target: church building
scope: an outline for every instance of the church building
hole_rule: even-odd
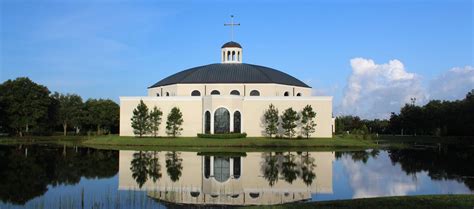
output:
[[[183,121],[181,136],[193,137],[200,133],[246,133],[251,137],[258,137],[265,136],[264,113],[272,103],[279,111],[280,116],[287,107],[299,112],[307,105],[311,105],[316,114],[316,130],[310,137],[332,137],[334,129],[334,122],[332,110],[332,96],[313,96],[311,87],[300,80],[279,70],[259,65],[243,63],[244,51],[242,46],[238,42],[231,41],[222,45],[219,55],[220,63],[211,64],[190,68],[169,76],[148,87],[148,96],[128,97],[120,97],[120,136],[134,136],[131,120],[134,110],[141,100],[151,109],[155,106],[163,111],[163,120],[159,130],[159,136],[166,136],[166,118],[173,107],[178,107],[183,115]]]
[[[150,109],[155,106],[163,111],[163,121],[159,130],[159,135],[165,136],[166,116],[173,107],[178,107],[183,114],[182,136],[195,136],[199,133],[246,133],[251,137],[265,136],[264,113],[272,103],[279,111],[280,116],[285,109],[291,108],[299,113],[307,105],[311,105],[316,114],[316,130],[311,137],[331,137],[334,130],[334,121],[332,117],[332,96],[312,96],[312,88],[300,80],[279,70],[257,65],[243,63],[243,48],[239,43],[231,41],[222,46],[220,52],[221,63],[209,64],[188,69],[169,76],[148,87],[148,95],[137,97],[120,97],[120,136],[134,136],[133,129],[131,125],[132,112],[142,100]]]

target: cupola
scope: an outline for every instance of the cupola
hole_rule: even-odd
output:
[[[221,60],[223,64],[231,63],[242,63],[242,48],[240,44],[236,42],[231,41],[226,43],[221,47]]]

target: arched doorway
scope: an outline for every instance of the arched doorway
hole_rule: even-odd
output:
[[[205,114],[205,132],[206,134],[210,134],[211,128],[211,115],[209,111],[206,111]]]
[[[234,112],[233,119],[233,129],[234,133],[241,133],[241,113],[239,111],[235,111],[237,112]]]
[[[214,133],[218,134],[223,133],[229,133],[230,131],[230,115],[229,111],[225,108],[219,108],[215,111],[214,116]]]

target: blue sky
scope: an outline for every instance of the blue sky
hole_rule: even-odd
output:
[[[358,114],[364,117],[384,117],[388,111],[395,110],[407,100],[406,96],[388,94],[387,92],[400,91],[420,98],[420,103],[432,99],[461,99],[469,89],[474,88],[473,49],[473,1],[259,1],[107,1],[43,1],[1,0],[0,82],[26,75],[36,82],[46,85],[52,91],[67,93],[76,93],[86,98],[108,98],[118,101],[118,96],[131,96],[146,95],[146,88],[164,77],[188,68],[220,61],[220,46],[230,40],[230,29],[222,25],[229,20],[229,15],[234,14],[242,26],[235,28],[235,40],[244,46],[243,62],[269,66],[286,72],[313,86],[315,95],[333,95],[336,114]],[[374,62],[376,72],[361,77],[356,75],[357,64],[350,62],[356,58]],[[398,80],[394,84],[385,80],[394,81],[387,73],[401,67],[389,64],[392,59],[403,63],[402,73],[414,76],[405,76],[402,86]],[[359,107],[380,104],[380,101],[370,99],[388,96],[394,97],[383,100],[393,104],[389,109],[380,109],[375,115]],[[461,86],[437,95],[439,83],[451,77],[464,80],[450,82]],[[354,92],[354,79],[360,87],[359,96],[342,105]],[[367,85],[376,80],[377,87]],[[390,83],[386,86],[380,87],[380,83]],[[454,73],[453,68],[461,69]]]

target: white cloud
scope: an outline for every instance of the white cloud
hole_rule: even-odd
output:
[[[464,67],[457,67],[453,68],[442,74],[437,77],[430,82],[429,92],[429,96],[431,99],[448,100],[453,100],[460,99],[464,98],[467,93],[474,88],[474,67],[470,66],[466,66]]]
[[[372,59],[359,58],[351,59],[352,74],[349,76],[348,82],[343,94],[342,105],[339,107],[340,111],[335,114],[351,114],[360,116],[364,118],[387,118],[391,112],[397,112],[402,105],[410,101],[410,98],[414,97],[421,102],[425,101],[426,96],[421,85],[421,77],[414,73],[407,72],[402,62],[398,60],[392,60],[384,64],[376,64]]]

